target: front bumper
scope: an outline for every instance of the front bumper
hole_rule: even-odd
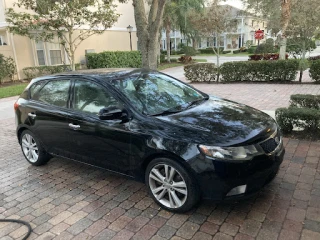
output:
[[[210,199],[215,201],[219,201],[227,199],[234,199],[245,198],[259,191],[267,184],[274,179],[279,169],[284,157],[285,151],[282,145],[279,149],[271,155],[264,155],[258,156],[249,161],[235,162],[217,161],[206,157],[205,161],[210,163],[211,167],[206,169],[208,170],[197,174],[199,185],[204,199]],[[236,194],[230,196],[230,191],[235,188],[244,189],[243,187],[238,187],[246,185],[244,193]]]

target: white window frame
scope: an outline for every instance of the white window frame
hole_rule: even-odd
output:
[[[48,61],[47,60],[46,46],[45,42],[41,41],[43,46],[43,49],[37,49],[37,45],[35,40],[34,42],[35,50],[36,59],[38,67],[39,66],[47,66]],[[44,59],[45,63],[44,65],[40,65],[39,63],[38,52],[36,51],[40,50],[43,51],[44,55]]]
[[[56,66],[63,65],[63,63],[62,50],[60,49],[48,49],[49,57],[49,61],[51,66]],[[61,64],[57,64],[53,65],[51,59],[51,51],[60,51],[61,55],[60,54],[61,58]]]

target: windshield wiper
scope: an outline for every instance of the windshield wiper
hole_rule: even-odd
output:
[[[164,111],[160,113],[149,115],[152,116],[158,116],[171,114],[183,111],[184,110],[183,108],[179,109],[177,109],[177,107],[175,107]],[[181,106],[177,106],[179,107]]]
[[[201,98],[188,103],[187,109],[188,108],[189,108],[195,104],[198,103],[200,103],[209,99],[209,97],[203,97],[205,98]]]

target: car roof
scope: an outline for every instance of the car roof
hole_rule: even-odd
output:
[[[135,74],[146,73],[150,73],[155,71],[146,69],[128,68],[102,68],[100,69],[93,69],[79,70],[60,73],[55,74],[46,76],[43,76],[33,79],[33,82],[36,82],[40,80],[53,79],[57,77],[70,76],[85,76],[94,77],[97,79],[109,80],[114,79],[119,79]]]

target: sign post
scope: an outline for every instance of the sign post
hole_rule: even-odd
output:
[[[264,31],[259,29],[260,30],[255,31],[255,35],[254,35],[256,40],[258,40],[258,47],[260,43],[260,40],[264,38]]]

